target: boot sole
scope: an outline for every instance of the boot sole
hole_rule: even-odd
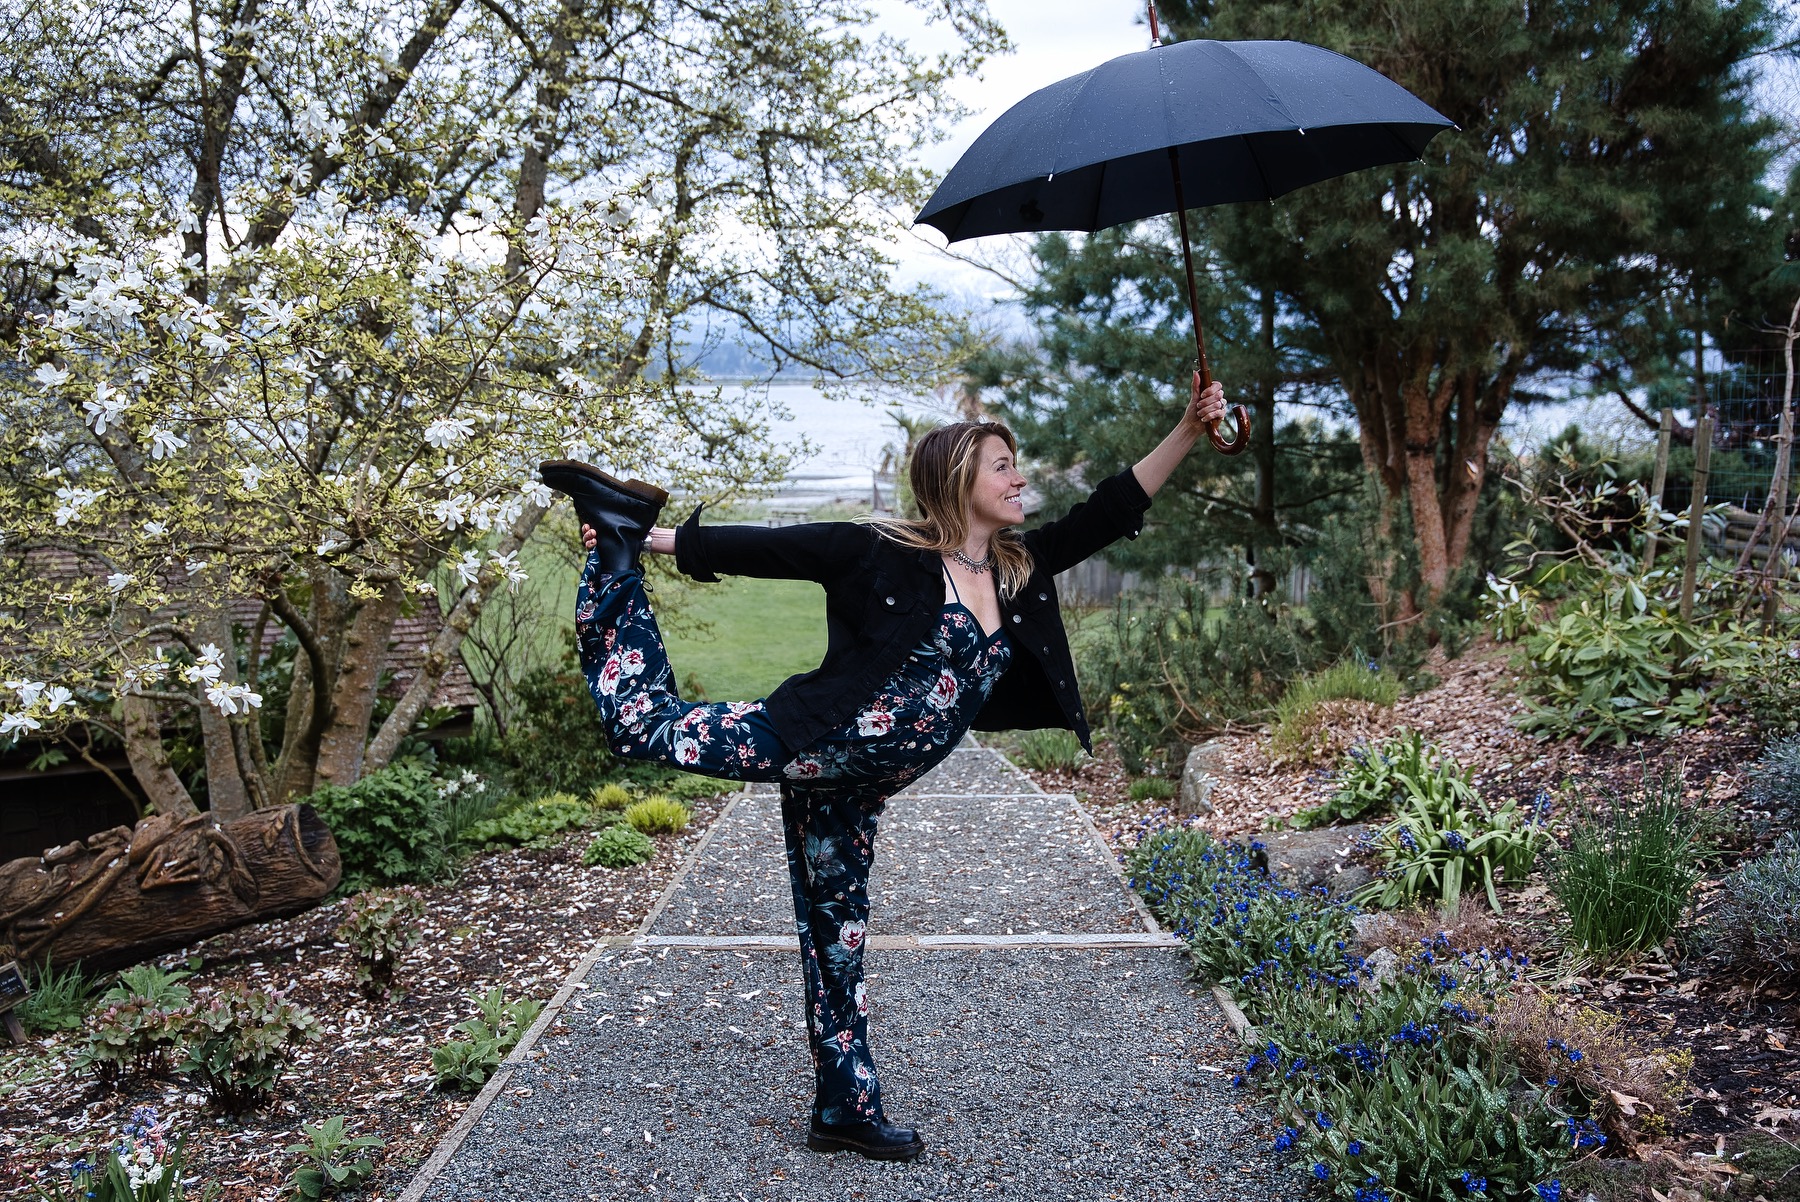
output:
[[[813,1151],[825,1153],[841,1151],[851,1151],[870,1159],[897,1161],[907,1161],[918,1157],[924,1150],[923,1141],[916,1141],[910,1145],[890,1146],[869,1146],[847,1139],[808,1131],[807,1146]]]
[[[577,461],[558,460],[541,462],[540,467],[540,476],[554,469],[565,470],[592,480],[621,493],[660,507],[668,500],[669,495],[667,491],[637,479],[621,480],[588,464]]]

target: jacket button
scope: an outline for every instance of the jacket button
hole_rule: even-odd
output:
[[[1040,592],[1038,595],[1038,600],[1043,601],[1048,600],[1048,596],[1047,592]]]
[[[1058,688],[1067,689],[1067,679],[1062,679],[1058,681]]]
[[[1022,616],[1017,614],[1012,616],[1012,621],[1017,624],[1022,622]]]
[[[889,596],[885,598],[885,605],[892,606],[897,602],[893,596]]]
[[[1043,653],[1047,655],[1050,653],[1050,648],[1048,645],[1044,645],[1042,648]]]

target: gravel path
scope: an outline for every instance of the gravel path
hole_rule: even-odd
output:
[[[1070,797],[1042,793],[994,752],[966,748],[889,805],[878,840],[871,935],[967,937],[953,949],[917,950],[870,944],[866,961],[872,1006],[871,1040],[892,1117],[922,1127],[928,1152],[908,1166],[815,1154],[803,1146],[810,1081],[793,951],[759,950],[755,940],[791,930],[774,797],[747,792],[736,801],[638,945],[603,948],[493,1085],[407,1196],[435,1202],[535,1202],[541,1198],[727,1200],[955,1199],[1030,1195],[1039,1199],[1290,1199],[1306,1193],[1293,1167],[1278,1168],[1268,1153],[1268,1119],[1228,1086],[1238,1052],[1215,1004],[1184,981],[1184,959],[1174,946],[1087,947],[1080,940],[1122,936],[1156,944]],[[981,944],[1011,933],[1062,936],[1028,948]],[[714,937],[705,948],[662,945],[668,935]]]

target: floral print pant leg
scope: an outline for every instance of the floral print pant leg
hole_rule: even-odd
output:
[[[867,790],[823,789],[783,784],[782,815],[804,979],[803,1004],[815,1070],[815,1114],[827,1123],[883,1121],[880,1087],[867,1039],[868,1002],[863,979],[863,952],[869,910],[868,883],[879,816],[886,799]]]
[[[581,666],[592,698],[601,715],[612,751],[625,758],[664,762],[693,773],[741,781],[777,780],[789,754],[779,739],[761,701],[706,704],[682,701],[675,689],[673,673],[639,572],[611,576],[596,572],[597,554],[591,554],[577,594],[576,629]]]

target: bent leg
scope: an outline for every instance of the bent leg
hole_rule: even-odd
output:
[[[591,553],[577,594],[576,629],[581,666],[613,751],[624,758],[662,762],[694,773],[734,780],[776,780],[789,755],[775,732],[761,701],[705,704],[685,702],[678,695],[664,645],[639,571],[608,575],[597,572],[597,555]]]
[[[803,999],[815,1073],[815,1114],[827,1124],[884,1121],[879,1084],[867,1037],[868,1003],[863,980],[863,950],[869,907],[867,887],[878,820],[884,804],[883,796],[865,791],[799,790],[790,785],[782,789],[782,814],[805,985]]]

